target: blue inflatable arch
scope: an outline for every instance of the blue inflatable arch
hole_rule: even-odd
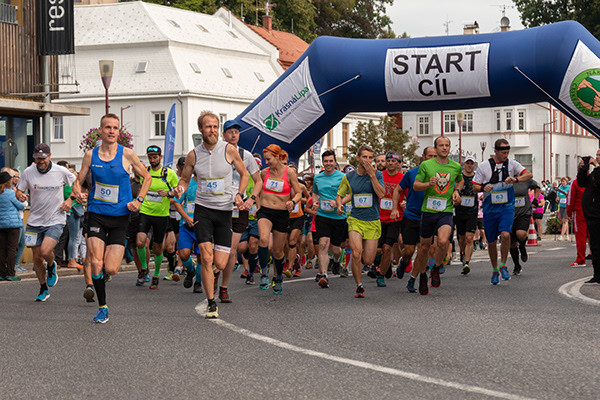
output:
[[[600,139],[600,42],[577,22],[566,21],[525,30],[487,34],[401,39],[383,39],[377,40],[318,37],[291,67],[237,118],[242,126],[240,143],[245,149],[257,151],[274,142],[287,150],[291,158],[297,158],[350,112],[390,112],[468,109],[514,105],[548,101]]]

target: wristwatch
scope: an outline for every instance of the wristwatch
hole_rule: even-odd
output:
[[[144,202],[144,198],[141,196],[139,196],[134,199],[137,200],[140,204]]]
[[[76,197],[72,195],[69,197],[72,201],[75,201],[76,199]]]
[[[252,200],[256,200],[256,196],[255,195],[251,195],[250,197]]]
[[[243,201],[244,197],[243,194],[238,192],[237,195],[239,195],[242,199]]]

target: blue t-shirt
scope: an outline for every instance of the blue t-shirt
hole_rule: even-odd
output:
[[[557,191],[559,205],[561,208],[567,206],[567,195],[564,194],[559,191]],[[570,188],[570,184],[565,185],[567,186],[559,186],[558,190],[559,189],[567,193],[569,192]]]
[[[420,167],[415,167],[407,172],[399,184],[402,189],[408,189],[408,193],[406,203],[406,208],[403,215],[403,218],[407,218],[411,220],[420,221],[421,217],[421,210],[424,199],[425,191],[415,191],[413,188],[414,182]]]
[[[196,180],[192,177],[189,182],[188,189],[179,199],[175,199],[175,201],[181,204],[188,215],[192,218],[194,217],[195,203],[196,194],[197,188],[197,184]],[[181,218],[180,225],[188,225],[184,218]]]
[[[346,219],[346,212],[339,216],[337,213],[335,207],[331,207],[328,203],[329,199],[335,201],[340,184],[344,175],[341,171],[335,170],[332,174],[328,175],[324,172],[318,174],[314,177],[313,186],[313,192],[319,196],[319,207],[317,213],[318,216],[334,219]]]
[[[361,175],[355,170],[346,174],[343,179],[337,194],[343,197],[350,191],[352,194],[352,208],[350,216],[363,221],[368,221],[379,220],[379,198],[374,189],[368,174]],[[376,177],[379,183],[384,187],[383,175],[380,171],[376,171]]]

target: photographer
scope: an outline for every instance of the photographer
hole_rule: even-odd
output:
[[[583,157],[579,164],[579,168],[577,176],[577,182],[580,187],[585,188],[582,198],[582,209],[587,222],[590,239],[590,247],[592,254],[592,262],[594,273],[593,278],[583,283],[587,285],[600,284],[600,168],[597,167],[600,165],[600,150],[598,150],[595,158],[589,157]],[[589,169],[591,163],[595,168],[590,174]]]

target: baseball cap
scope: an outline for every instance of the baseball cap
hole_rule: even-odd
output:
[[[151,145],[146,149],[147,154],[156,154],[161,155],[162,151],[160,147],[156,145]]]
[[[182,156],[182,157],[179,158],[177,162],[177,166],[182,169],[184,168],[185,164],[185,160],[186,158]]]
[[[232,129],[232,128],[240,130],[241,128],[241,126],[237,121],[233,120],[229,120],[225,122],[223,126],[223,132],[227,131],[228,129]]]
[[[4,172],[0,172],[0,185],[5,183],[11,180],[12,179],[11,175],[7,172],[5,170]]]
[[[400,157],[397,153],[393,151],[390,151],[386,153],[385,159],[394,159],[398,161],[399,162],[401,162],[401,158]]]
[[[50,148],[47,144],[43,143],[40,143],[34,147],[33,158],[45,158],[49,157],[51,152]]]
[[[343,171],[344,173],[348,173],[353,171],[356,169],[353,166],[349,165],[348,165],[344,167]]]
[[[477,163],[476,159],[473,156],[469,155],[470,156],[466,156],[464,162],[471,161],[475,163]]]

